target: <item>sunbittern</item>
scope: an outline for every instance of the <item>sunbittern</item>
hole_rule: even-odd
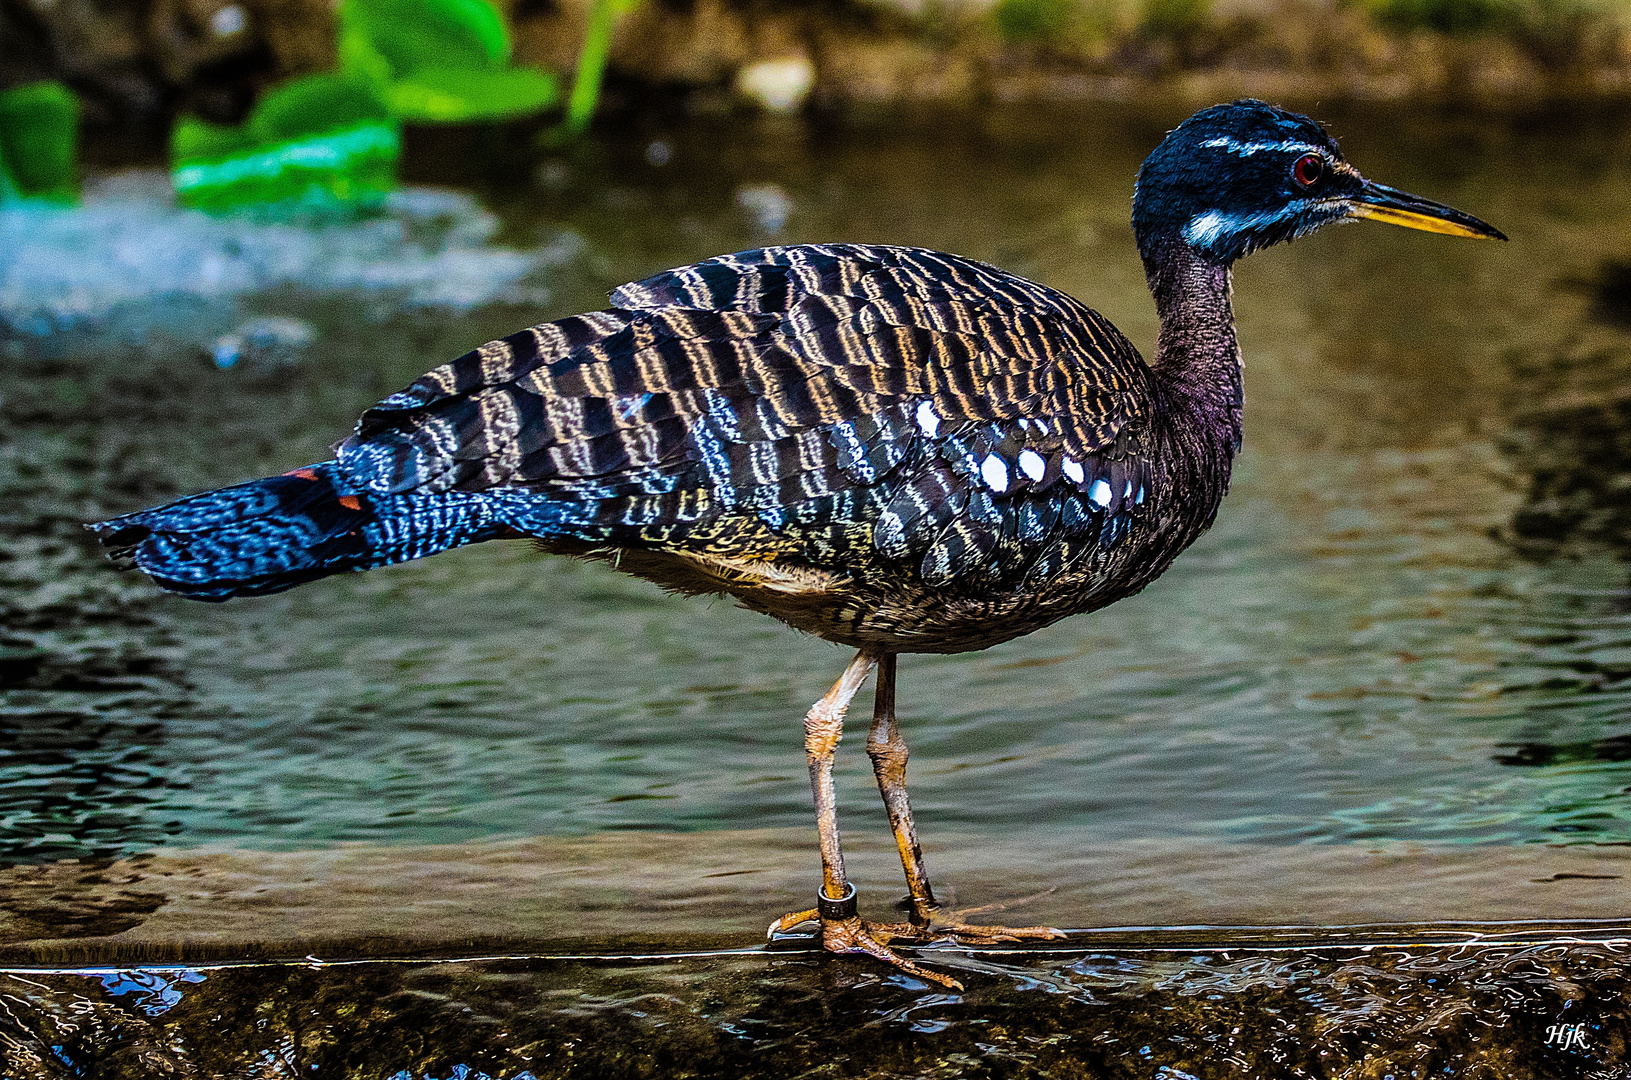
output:
[[[1133,229],[1161,321],[1155,357],[1149,364],[1104,317],[1055,290],[958,256],[902,247],[832,244],[774,247],[722,256],[616,288],[609,309],[545,323],[476,349],[368,409],[332,460],[93,525],[101,540],[168,589],[202,601],[269,593],[341,571],[369,569],[488,539],[530,537],[547,550],[597,559],[685,594],[729,593],[745,606],[860,652],[804,723],[821,843],[823,882],[816,909],[785,915],[771,930],[819,919],[826,949],[866,952],[932,980],[952,982],[895,954],[891,940],[1049,938],[1057,930],[934,924],[935,905],[915,835],[905,784],[907,750],[893,716],[897,653],[979,650],[1139,592],[1214,521],[1241,438],[1242,372],[1231,308],[1231,265],[1247,253],[1358,216],[1457,236],[1505,238],[1474,216],[1363,179],[1313,120],[1250,99],[1201,111],[1172,131],[1143,164],[1134,190]],[[840,849],[831,766],[847,706],[874,666],[878,669],[876,708],[868,745],[912,897],[909,923],[861,921]]]

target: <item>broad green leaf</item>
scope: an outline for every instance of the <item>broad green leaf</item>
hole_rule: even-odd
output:
[[[378,78],[377,63],[369,55],[370,51],[384,60],[395,77],[407,77],[427,68],[477,71],[502,69],[509,60],[511,44],[502,14],[487,0],[344,0],[339,9],[342,63],[361,66],[362,72]]]
[[[181,118],[171,132],[170,153],[172,162],[214,159],[250,149],[256,144],[246,125],[230,126],[212,124],[189,116]]]
[[[370,120],[387,120],[391,114],[373,84],[367,79],[335,73],[301,76],[270,89],[255,106],[245,127],[256,143],[267,143],[320,133]]]
[[[391,63],[375,46],[367,34],[353,21],[348,23],[344,17],[344,7],[337,39],[338,59],[341,71],[348,76],[366,79],[378,87],[388,83],[396,76]]]
[[[0,172],[7,178],[0,182],[0,189],[8,188],[18,196],[43,198],[53,201],[72,202],[77,198],[76,160],[79,108],[76,96],[60,82],[44,81],[18,86],[0,93]]]
[[[394,186],[396,165],[401,153],[400,131],[394,124],[368,121],[318,134],[283,141],[214,159],[178,162],[172,170],[172,180],[182,204],[216,212],[268,205],[297,211],[341,209],[378,202]]]
[[[408,121],[451,122],[504,119],[532,114],[553,105],[559,98],[558,84],[552,76],[532,69],[520,68],[488,72],[433,69],[421,69],[410,77],[391,82],[381,89],[393,115]]]

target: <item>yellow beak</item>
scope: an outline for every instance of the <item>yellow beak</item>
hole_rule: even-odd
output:
[[[1478,218],[1447,206],[1366,180],[1361,194],[1351,202],[1349,216],[1368,218],[1413,229],[1449,235],[1478,238],[1508,239],[1499,230]]]

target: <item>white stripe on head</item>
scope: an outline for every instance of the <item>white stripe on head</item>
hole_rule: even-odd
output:
[[[1191,219],[1185,226],[1182,232],[1183,239],[1192,247],[1205,248],[1213,247],[1223,236],[1236,234],[1275,223],[1296,212],[1300,208],[1289,206],[1276,211],[1245,214],[1231,214],[1210,210]]]
[[[1322,148],[1301,140],[1289,139],[1276,142],[1238,142],[1228,136],[1221,136],[1202,141],[1201,146],[1207,148],[1218,148],[1240,156],[1250,156],[1263,151],[1278,152],[1298,152],[1323,154]]]

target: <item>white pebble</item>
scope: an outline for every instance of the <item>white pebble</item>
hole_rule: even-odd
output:
[[[234,4],[219,8],[209,19],[209,26],[215,36],[225,38],[241,32],[247,24],[246,10]]]
[[[791,56],[778,59],[762,61],[742,68],[737,74],[736,83],[737,92],[771,112],[788,113],[795,111],[801,106],[815,84],[817,70],[806,56]]]

